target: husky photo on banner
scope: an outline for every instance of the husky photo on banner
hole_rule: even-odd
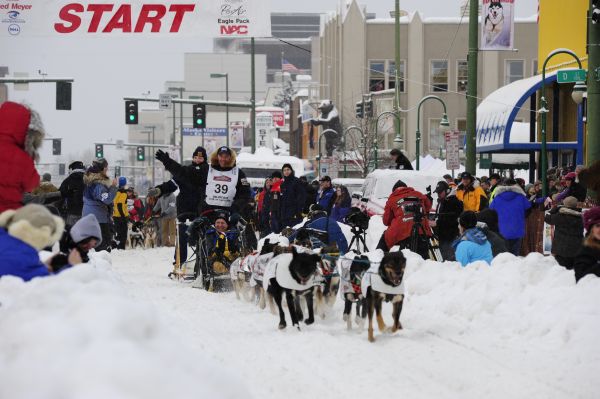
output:
[[[483,0],[481,23],[481,50],[512,50],[514,38],[514,0]]]

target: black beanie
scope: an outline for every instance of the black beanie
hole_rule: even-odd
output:
[[[69,166],[69,170],[84,169],[84,167],[83,162],[79,161],[73,161]]]
[[[287,168],[291,169],[292,173],[294,173],[294,170],[290,163],[287,163],[283,164],[283,165],[281,169],[283,173],[283,169],[287,167]]]
[[[274,171],[271,176],[271,178],[280,178],[281,180],[282,176],[282,173],[278,171]]]
[[[490,208],[486,208],[478,213],[476,215],[478,221],[485,223],[490,230],[497,233],[499,232],[498,219],[498,215],[496,211]]]
[[[195,156],[199,154],[197,153],[201,153],[205,160],[206,162],[207,157],[207,153],[205,149],[201,146],[198,146],[194,151],[192,156]]]
[[[407,186],[402,180],[398,180],[394,185],[392,191],[392,192],[396,190],[397,188],[402,187],[407,187]]]
[[[477,223],[477,218],[475,212],[471,211],[465,211],[460,215],[459,220],[459,224],[465,229],[470,229],[476,227]]]

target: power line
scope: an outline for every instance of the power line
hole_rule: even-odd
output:
[[[299,49],[309,53],[310,54],[312,54],[312,51],[310,50],[299,46],[286,41],[279,38],[276,39],[283,43],[288,45]]]

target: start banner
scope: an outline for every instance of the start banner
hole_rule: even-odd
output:
[[[481,50],[512,50],[514,39],[514,4],[515,0],[483,0],[481,11]]]
[[[188,0],[139,0],[119,1],[93,0],[89,1],[75,0],[0,0],[0,36],[25,37],[47,36],[51,37],[86,36],[153,36],[233,37],[271,37],[270,8],[270,0],[213,0],[200,2]]]

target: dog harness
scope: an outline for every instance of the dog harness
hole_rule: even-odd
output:
[[[293,257],[292,253],[285,253],[275,257],[268,263],[267,268],[264,274],[263,284],[264,290],[268,289],[269,282],[271,278],[275,278],[278,283],[282,288],[300,291],[304,291],[313,287],[316,283],[314,275],[310,277],[306,284],[299,284],[292,276],[290,272],[289,267]]]
[[[378,271],[379,265],[373,267],[363,276],[361,285],[362,293],[365,297],[368,289],[370,287],[375,291],[385,294],[392,295],[398,295],[404,293],[404,280],[400,285],[396,287],[385,283],[380,276]]]

